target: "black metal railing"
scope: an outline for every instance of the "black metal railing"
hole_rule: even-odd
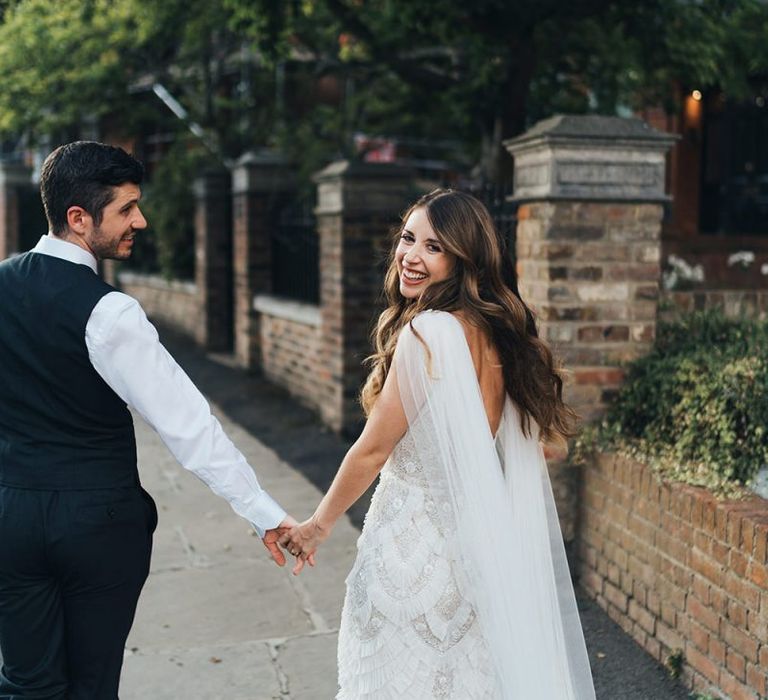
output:
[[[313,200],[306,198],[292,201],[281,210],[271,236],[272,280],[272,293],[276,296],[312,304],[319,304],[319,242]],[[469,191],[487,206],[497,228],[506,242],[508,253],[514,264],[515,258],[515,239],[517,220],[517,205],[510,201],[511,185],[479,184],[468,187]]]
[[[478,183],[468,188],[471,193],[486,205],[493,219],[497,229],[505,241],[509,255],[513,263],[515,262],[516,229],[517,225],[517,211],[518,205],[510,200],[513,190],[512,183]]]
[[[313,304],[319,303],[319,247],[313,200],[304,199],[291,202],[281,211],[271,237],[272,283],[272,293],[280,297]]]
[[[48,226],[40,194],[37,188],[31,184],[19,187],[18,192],[19,218],[18,222],[19,230],[19,253],[29,250],[35,246],[41,236],[46,234]]]

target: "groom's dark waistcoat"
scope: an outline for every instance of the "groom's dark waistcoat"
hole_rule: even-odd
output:
[[[0,263],[0,485],[24,488],[60,490],[122,487],[137,484],[135,439],[131,415],[125,404],[103,380],[91,365],[85,340],[86,325],[94,307],[104,295],[114,290],[87,267],[47,255],[30,252]]]

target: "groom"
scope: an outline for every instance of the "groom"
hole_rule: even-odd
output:
[[[148,225],[139,207],[143,167],[123,150],[90,141],[63,145],[48,156],[41,171],[41,192],[50,230],[31,251],[0,263],[0,648],[3,664],[0,674],[0,700],[115,700],[125,645],[140,592],[148,573],[157,512],[152,498],[139,485],[133,424],[127,403],[155,428],[178,461],[231,503],[233,510],[253,524],[278,565],[286,562],[275,541],[294,521],[262,488],[247,461],[223,432],[203,396],[163,347],[138,302],[107,285],[96,274],[99,259],[129,259],[135,235]]]

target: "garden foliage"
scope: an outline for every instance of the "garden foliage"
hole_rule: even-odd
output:
[[[743,319],[728,319],[718,312],[696,312],[675,322],[660,324],[656,343],[651,353],[630,365],[626,382],[599,428],[581,442],[596,439],[597,446],[626,453],[648,462],[670,478],[708,487],[720,492],[732,490],[733,485],[747,483],[768,459],[768,322]]]
[[[165,87],[204,131],[208,143],[225,159],[236,159],[246,150],[270,145],[298,157],[306,172],[314,172],[330,159],[357,155],[357,134],[395,138],[404,157],[430,161],[437,157],[469,166],[478,162],[486,179],[503,180],[509,161],[501,142],[552,113],[629,114],[662,104],[675,114],[682,93],[695,89],[737,100],[752,99],[764,89],[768,65],[768,7],[763,0],[536,0],[473,0],[217,0],[0,0],[0,138],[29,142],[71,139],[86,124],[133,136],[151,127],[164,134],[163,117],[173,117],[151,90],[156,83]],[[420,156],[426,142],[434,153]]]
[[[180,140],[165,154],[145,186],[142,207],[147,218],[149,227],[147,232],[139,236],[140,243],[148,248],[146,257],[144,248],[140,248],[136,261],[131,267],[148,271],[157,271],[168,280],[176,279],[187,280],[193,279],[195,271],[194,227],[195,201],[192,184],[196,176],[201,173],[207,163],[205,151],[191,147],[186,141]],[[139,261],[145,258],[153,264],[153,268],[146,269]]]

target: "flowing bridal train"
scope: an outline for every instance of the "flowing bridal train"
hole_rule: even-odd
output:
[[[402,329],[393,363],[409,427],[383,468],[359,542],[357,559],[349,576],[339,635],[339,700],[426,698],[545,700],[587,700],[594,697],[590,671],[547,472],[536,430],[526,438],[515,406],[508,397],[496,437],[492,437],[462,324],[450,313],[428,311],[415,318],[412,327]]]

